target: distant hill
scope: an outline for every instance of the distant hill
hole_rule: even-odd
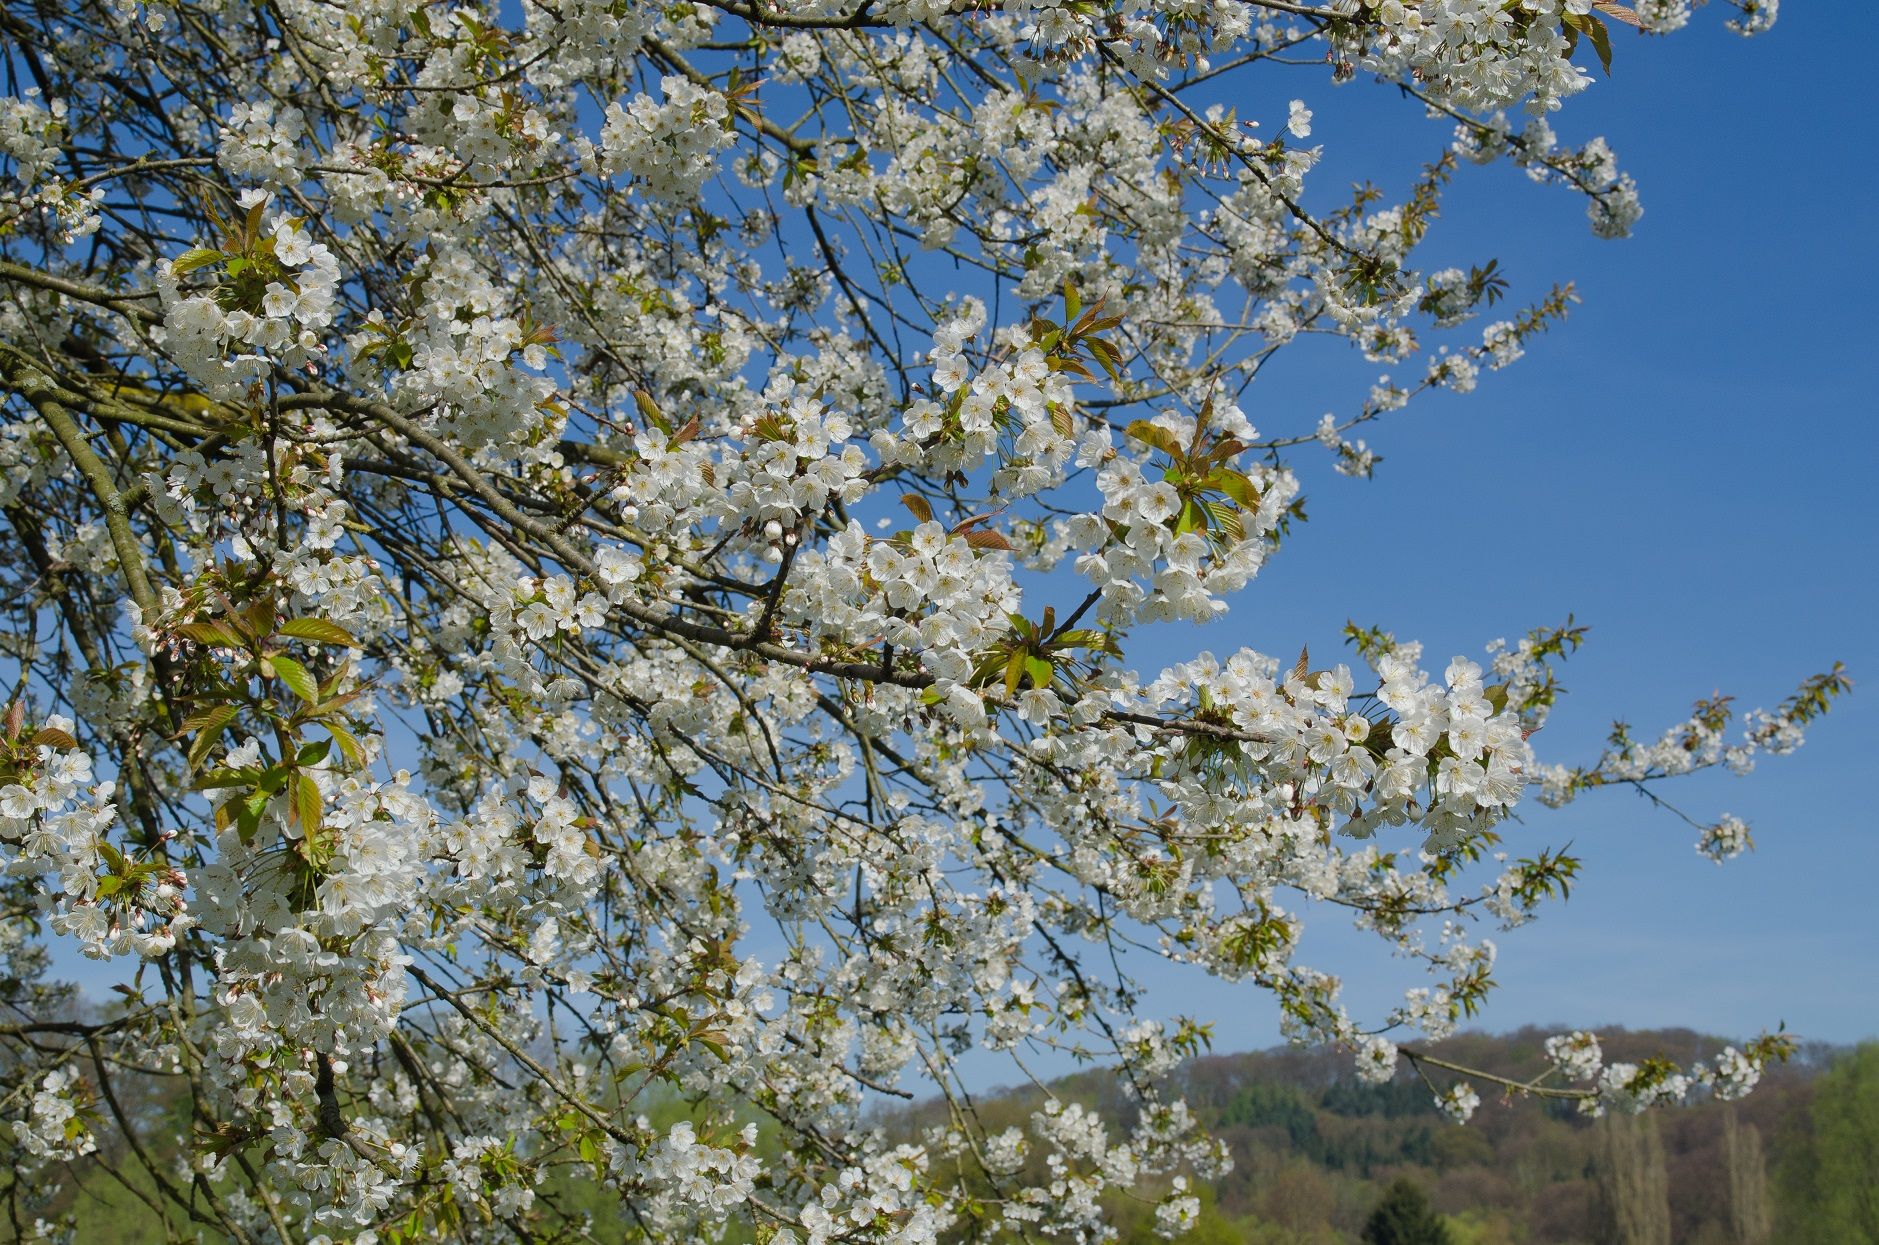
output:
[[[1772,1168],[1787,1140],[1807,1130],[1812,1081],[1842,1050],[1817,1044],[1768,1074],[1757,1090],[1735,1105],[1711,1101],[1603,1123],[1581,1116],[1572,1104],[1536,1100],[1502,1101],[1486,1094],[1472,1124],[1458,1127],[1434,1108],[1431,1089],[1409,1070],[1381,1087],[1357,1081],[1349,1054],[1292,1048],[1197,1058],[1170,1078],[1203,1124],[1230,1146],[1236,1167],[1207,1191],[1206,1212],[1195,1240],[1203,1245],[1339,1245],[1358,1242],[1363,1224],[1390,1182],[1404,1176],[1423,1188],[1448,1223],[1454,1245],[1774,1245],[1792,1238],[1780,1234]],[[1556,1031],[1531,1028],[1500,1036],[1464,1034],[1432,1048],[1448,1060],[1514,1077],[1534,1076],[1546,1067],[1541,1044]],[[1714,1054],[1728,1043],[1690,1030],[1598,1031],[1609,1060],[1665,1056],[1684,1064]],[[1052,1092],[1126,1119],[1130,1106],[1110,1073],[1090,1070],[1053,1083]],[[1022,1124],[1043,1102],[1042,1092],[1029,1087],[979,1099],[980,1115],[995,1128]],[[1154,1240],[1147,1218],[1117,1205],[1125,1245]],[[903,1127],[935,1121],[936,1106],[894,1112]]]

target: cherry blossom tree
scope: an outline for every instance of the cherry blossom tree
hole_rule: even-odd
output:
[[[595,1206],[647,1240],[1103,1240],[1106,1203],[1143,1196],[1177,1236],[1224,1156],[1163,1083],[1210,1035],[1144,987],[1144,965],[1181,964],[1277,997],[1289,1038],[1340,1045],[1376,1081],[1410,1063],[1458,1119],[1488,1090],[1573,1097],[1589,1112],[1746,1091],[1787,1042],[1779,1033],[1696,1066],[1607,1063],[1591,1033],[1555,1038],[1547,1077],[1515,1085],[1429,1051],[1490,994],[1496,928],[1521,924],[1571,885],[1578,861],[1506,819],[1521,804],[1635,786],[1789,750],[1848,682],[1836,666],[1774,709],[1737,716],[1726,698],[1578,764],[1542,761],[1534,744],[1583,629],[1570,621],[1446,661],[1374,625],[1351,626],[1348,661],[1241,650],[1145,665],[1169,625],[1216,621],[1305,519],[1294,463],[1315,455],[1358,477],[1378,467],[1363,434],[1431,391],[1468,392],[1566,314],[1569,286],[1520,304],[1497,264],[1417,266],[1445,189],[1471,166],[1511,161],[1617,237],[1641,208],[1605,141],[1563,144],[1550,119],[1612,61],[1616,33],[1684,26],[1693,0],[703,0],[4,1],[0,164],[0,496],[7,712],[0,735],[0,1124],[12,1147],[4,1203],[20,1235],[59,1234],[45,1209],[70,1159],[109,1143],[172,1238],[267,1242],[593,1239]],[[1431,163],[1395,190],[1318,185],[1310,102],[1358,77],[1429,119]],[[1114,1066],[1134,1110],[1115,1119],[1054,1099],[1021,1129],[982,1125],[960,1065],[968,1052],[1081,1055]],[[1398,376],[1316,426],[1255,428],[1240,399],[1277,350],[1316,337]],[[1297,951],[1306,914],[1358,923],[1406,965],[1402,1005],[1358,1015]],[[86,1007],[49,970],[55,945],[116,965],[122,997]],[[942,1124],[902,1135],[874,1126],[873,1105],[930,1093],[947,1100]],[[1739,820],[1693,816],[1701,849],[1722,859],[1749,844]],[[133,1109],[129,1086],[154,1082],[186,1104],[181,1124]],[[1773,21],[1776,0],[1740,0],[1717,18],[1750,35]],[[1623,69],[1649,72],[1650,42],[1626,40]]]

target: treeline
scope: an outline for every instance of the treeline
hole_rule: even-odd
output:
[[[1585,1117],[1570,1102],[1486,1099],[1470,1126],[1455,1126],[1434,1108],[1430,1088],[1409,1071],[1381,1087],[1356,1081],[1348,1056],[1326,1051],[1286,1049],[1198,1058],[1175,1075],[1194,1114],[1233,1151],[1234,1169],[1205,1189],[1196,1245],[1792,1245],[1879,1245],[1879,1042],[1853,1049],[1811,1046],[1738,1104],[1707,1101],[1639,1116]],[[1506,1036],[1462,1035],[1437,1048],[1452,1061],[1525,1079],[1546,1067],[1541,1045],[1552,1030],[1527,1029]],[[1621,1061],[1661,1055],[1686,1063],[1718,1052],[1725,1042],[1684,1030],[1600,1032],[1608,1058]],[[1407,1189],[1426,1202],[1442,1235],[1376,1236],[1378,1215]],[[1111,1077],[1093,1070],[1055,1083],[1052,1092],[1126,1118],[1128,1102]],[[1044,1098],[1034,1088],[980,1099],[980,1115],[993,1130],[1025,1123]],[[1154,1242],[1152,1205],[1119,1200],[1113,1207],[1125,1245]],[[927,1107],[892,1116],[902,1125],[916,1125]]]

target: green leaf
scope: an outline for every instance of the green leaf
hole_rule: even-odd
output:
[[[272,655],[268,660],[275,674],[297,697],[310,704],[316,703],[318,698],[318,688],[315,680],[305,667],[298,662],[281,655]]]
[[[1235,543],[1244,541],[1244,529],[1238,512],[1230,503],[1210,500],[1202,504],[1211,521],[1211,526],[1217,528],[1223,536]]]
[[[257,782],[262,775],[256,767],[243,767],[238,769],[228,768],[213,771],[197,779],[193,789],[204,790],[250,786]]]
[[[308,849],[307,857],[310,863],[324,863],[326,847],[322,840],[323,830],[323,801],[316,782],[308,776],[296,774],[293,780],[293,803],[295,816]]]
[[[1130,423],[1125,430],[1126,435],[1132,439],[1159,450],[1173,458],[1182,458],[1182,447],[1173,433],[1146,420],[1137,420]]]
[[[1183,506],[1173,530],[1177,536],[1185,533],[1206,530],[1208,518],[1206,512],[1197,501],[1190,499]]]
[[[1262,495],[1245,474],[1228,468],[1221,468],[1210,474],[1207,481],[1208,486],[1216,489],[1241,507],[1247,509],[1256,509]]]
[[[171,739],[178,739],[201,730],[212,727],[218,720],[225,723],[236,711],[237,707],[232,704],[224,703],[215,705],[187,716]]]
[[[244,844],[250,843],[258,832],[261,819],[271,801],[271,794],[264,791],[257,791],[242,801],[237,819],[237,831]]]
[[[364,694],[367,689],[363,687],[356,687],[349,691],[335,695],[331,693],[338,676],[337,672],[322,684],[321,691],[326,698],[314,706],[310,713],[324,717],[328,716],[341,707]]]
[[[634,391],[635,402],[641,414],[662,433],[671,434],[671,426],[669,421],[653,399],[644,389]]]
[[[244,648],[244,639],[232,629],[220,623],[196,622],[176,625],[172,629],[175,634],[205,646],[223,648]]]
[[[331,721],[324,721],[320,723],[327,729],[346,757],[355,765],[365,765],[365,753],[357,737],[347,728]]]
[[[1054,356],[1047,362],[1049,370],[1075,376],[1093,382],[1097,377],[1079,359]]]
[[[1567,40],[1569,56],[1576,48],[1579,35],[1583,34],[1590,40],[1606,75],[1610,75],[1612,55],[1608,28],[1600,18],[1591,14],[1577,15],[1568,14],[1563,18],[1561,29]]]
[[[222,252],[204,247],[195,247],[189,249],[172,261],[173,274],[179,277],[186,275],[190,272],[222,262],[225,258]]]
[[[333,741],[329,739],[309,743],[300,748],[296,756],[297,764],[303,767],[317,766],[330,753]]]
[[[1121,379],[1119,368],[1121,360],[1120,353],[1114,345],[1105,339],[1091,336],[1083,341],[1090,354],[1114,382]]]
[[[211,750],[220,739],[229,723],[238,711],[238,705],[224,704],[192,717],[184,723],[184,731],[195,730],[197,734],[188,751],[187,760],[191,770],[200,768]]]
[[[1596,18],[1587,18],[1590,27],[1587,33],[1600,62],[1602,68],[1607,77],[1611,75],[1612,53],[1609,30],[1603,21]]]
[[[273,633],[277,616],[273,596],[256,597],[242,612],[242,620],[246,625],[246,630],[249,634],[263,638]]]

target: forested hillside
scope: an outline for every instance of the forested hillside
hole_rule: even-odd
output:
[[[1292,1049],[1202,1057],[1176,1073],[1194,1113],[1232,1149],[1234,1169],[1202,1190],[1202,1221],[1193,1240],[1208,1245],[1333,1245],[1362,1241],[1366,1223],[1393,1182],[1405,1178],[1423,1191],[1444,1219],[1452,1245],[1790,1245],[1879,1245],[1879,1205],[1866,1206],[1879,1182],[1879,1044],[1853,1051],[1815,1046],[1770,1073],[1761,1087],[1738,1104],[1707,1102],[1637,1117],[1585,1118],[1570,1103],[1487,1099],[1468,1128],[1455,1126],[1435,1108],[1431,1091],[1412,1071],[1376,1088],[1357,1081],[1346,1054]],[[1550,1032],[1531,1028],[1506,1036],[1462,1035],[1433,1049],[1446,1058],[1522,1080],[1545,1069],[1541,1045]],[[1656,1054],[1682,1061],[1711,1055],[1725,1043],[1686,1030],[1601,1033],[1610,1058],[1636,1061]],[[1126,1098],[1107,1072],[1091,1071],[1052,1085],[1057,1095],[1126,1119]],[[1024,1124],[1045,1098],[1035,1089],[1010,1092],[980,1106],[992,1129]],[[1149,1203],[1123,1230],[1124,1243],[1155,1241]],[[1814,1102],[1825,1073],[1837,1088],[1821,1111]],[[1817,1118],[1841,1135],[1817,1146]]]

